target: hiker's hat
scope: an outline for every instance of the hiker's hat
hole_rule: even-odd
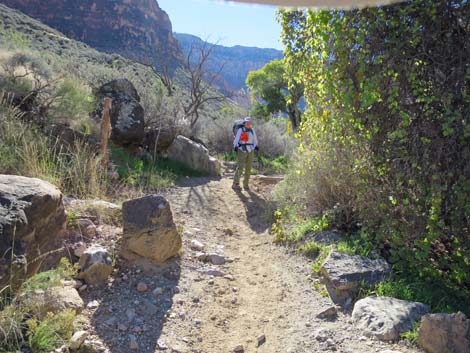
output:
[[[243,123],[247,123],[247,122],[251,123],[252,121],[251,117],[245,117],[243,121],[245,122]]]

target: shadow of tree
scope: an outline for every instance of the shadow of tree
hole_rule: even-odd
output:
[[[84,296],[84,300],[88,304],[96,300],[99,304],[90,321],[100,339],[109,349],[111,353],[127,353],[131,351],[145,353],[152,353],[161,348],[158,341],[161,335],[165,320],[173,304],[173,296],[179,292],[178,284],[180,279],[181,267],[179,258],[174,258],[163,264],[149,264],[142,271],[134,267],[130,267],[125,263],[120,263],[118,273],[107,286],[95,287]],[[148,288],[145,292],[138,292],[137,285],[141,282],[145,283]],[[130,347],[130,343],[133,335],[139,347],[133,351]]]
[[[266,210],[268,210],[272,207],[272,203],[251,190],[246,190],[247,195],[245,195],[243,191],[239,190],[235,190],[236,193],[245,206],[246,218],[252,230],[259,234],[266,232],[270,227],[270,223],[266,216]]]

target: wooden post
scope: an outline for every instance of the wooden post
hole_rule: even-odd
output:
[[[107,171],[109,159],[108,146],[108,142],[111,135],[112,126],[111,125],[110,115],[110,111],[112,104],[112,99],[107,96],[104,100],[103,104],[102,117],[100,129],[101,157],[102,155],[102,167]]]

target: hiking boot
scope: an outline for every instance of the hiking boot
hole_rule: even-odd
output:
[[[241,190],[241,188],[239,184],[237,183],[233,183],[232,185],[232,189],[237,190]]]

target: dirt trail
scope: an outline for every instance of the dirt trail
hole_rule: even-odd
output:
[[[327,321],[316,318],[317,314],[332,305],[331,301],[313,289],[310,263],[304,258],[293,254],[286,249],[272,244],[266,214],[270,188],[253,179],[253,191],[234,192],[231,188],[231,180],[227,178],[215,181],[202,178],[190,178],[167,194],[171,203],[176,223],[183,228],[184,249],[181,258],[153,271],[143,271],[128,269],[123,281],[120,276],[108,289],[90,292],[87,302],[97,299],[101,302],[98,309],[90,313],[97,336],[112,353],[130,352],[128,335],[135,335],[139,344],[139,352],[151,353],[160,351],[171,352],[231,353],[238,344],[244,346],[244,352],[273,353],[335,352],[360,353],[385,352],[389,350],[405,353],[420,352],[416,349],[400,345],[392,345],[368,339],[353,327],[349,315],[341,313],[336,321]],[[205,251],[223,254],[229,262],[220,266],[206,264],[197,259],[195,252],[190,249],[191,239],[196,239],[206,245]],[[164,294],[156,297],[151,293],[137,293],[135,284],[141,281],[147,282],[150,288],[161,287]],[[258,338],[265,335],[265,342],[259,345]]]
[[[327,351],[354,352],[377,352],[392,348],[383,343],[365,339],[361,333],[355,331],[349,320],[349,316],[341,314],[337,321],[330,322],[317,319],[315,315],[332,305],[331,301],[314,290],[311,282],[308,278],[311,274],[311,267],[306,259],[289,253],[286,249],[272,244],[266,214],[270,187],[263,185],[254,178],[252,191],[234,192],[231,188],[231,179],[225,179],[198,184],[198,180],[193,180],[175,190],[170,197],[177,221],[184,222],[185,236],[185,250],[181,275],[183,297],[199,297],[199,303],[193,307],[183,324],[171,321],[164,325],[162,336],[169,332],[178,332],[193,342],[194,352],[215,353],[232,352],[237,345],[243,345],[245,352],[293,353]],[[222,251],[231,262],[219,268],[229,279],[222,277],[211,278],[197,273],[201,264],[195,263],[191,266],[189,244],[192,238],[207,244],[208,250]],[[266,342],[258,347],[258,336],[266,336]],[[400,352],[412,352],[417,350],[399,346]],[[199,320],[203,323],[195,328],[194,320]],[[331,338],[329,342],[319,342]]]

